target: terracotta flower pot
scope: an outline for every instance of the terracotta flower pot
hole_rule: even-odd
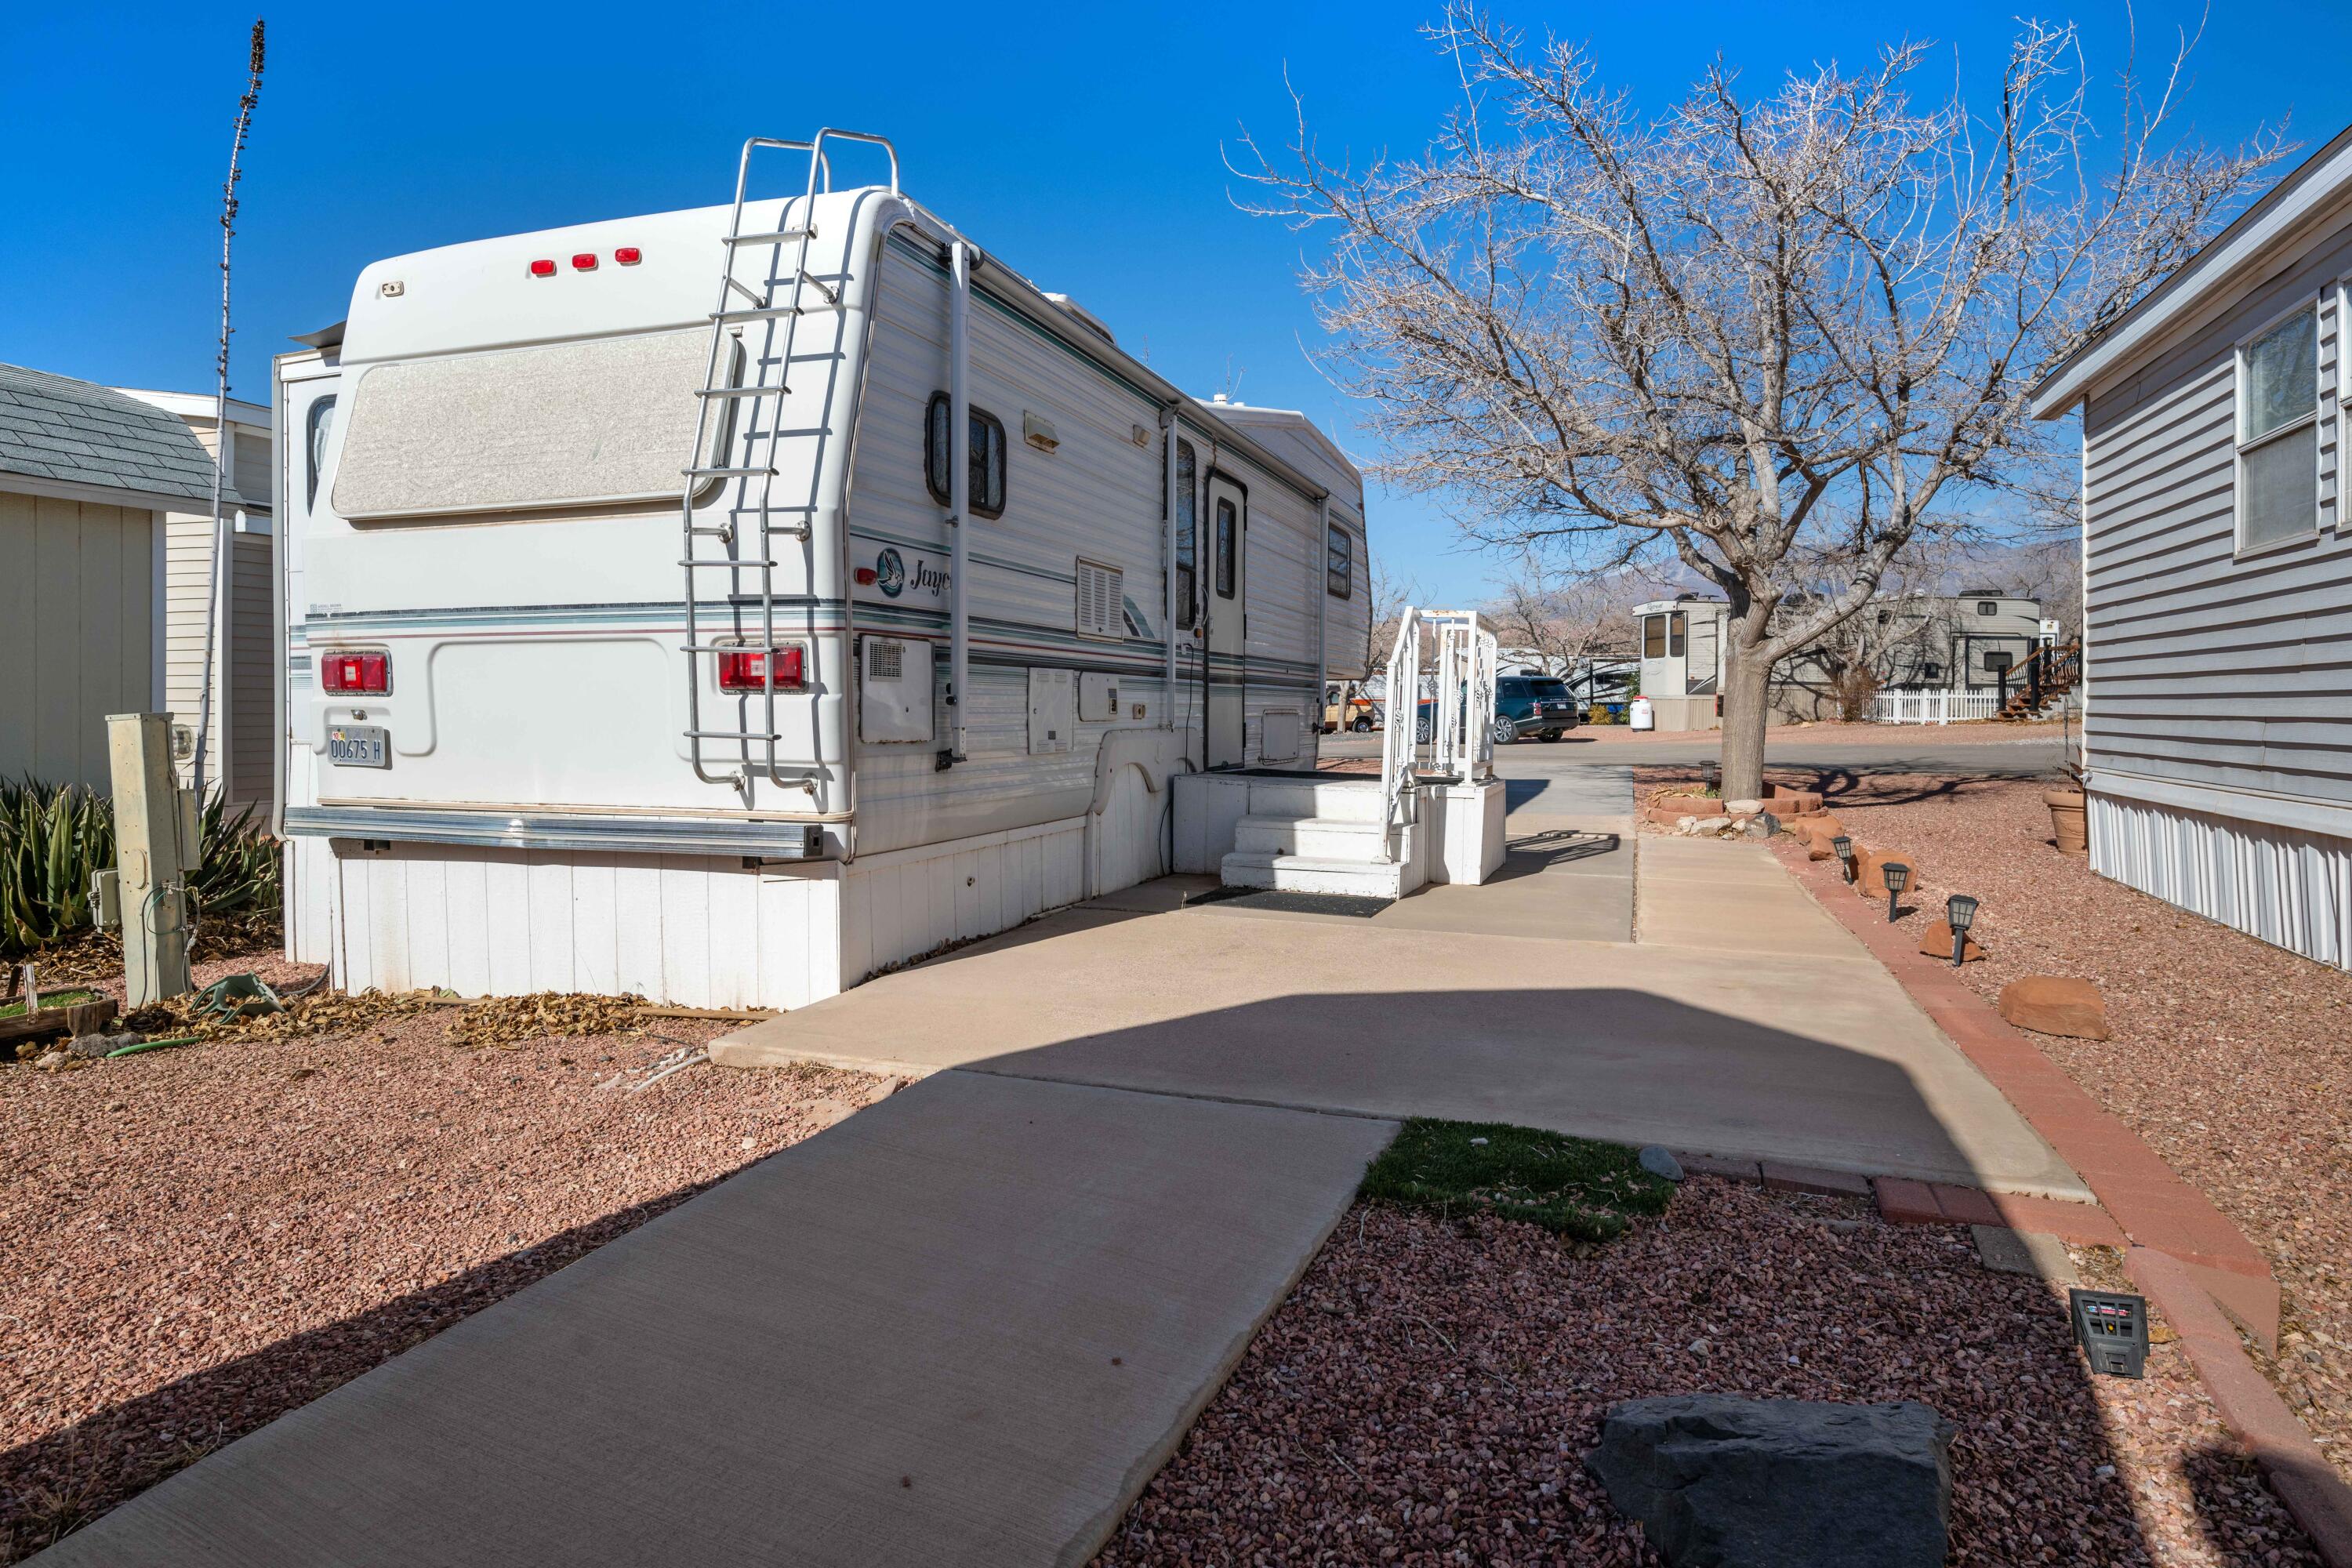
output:
[[[2083,854],[2087,852],[2087,817],[2085,795],[2080,791],[2053,790],[2044,792],[2043,799],[2051,813],[2056,847],[2063,853]]]

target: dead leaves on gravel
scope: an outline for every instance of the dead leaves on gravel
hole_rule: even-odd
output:
[[[202,1041],[276,1041],[352,1032],[425,1013],[446,1012],[445,1035],[449,1045],[467,1047],[509,1047],[551,1037],[590,1037],[639,1028],[644,997],[633,994],[617,996],[551,992],[465,1002],[433,991],[386,993],[372,990],[357,994],[324,992],[286,999],[285,1011],[247,1017],[225,1018],[198,1015],[194,995],[173,998],[134,1014],[125,1022],[150,1036],[185,1035]]]
[[[613,1033],[635,1027],[645,998],[637,995],[607,995],[548,992],[520,996],[488,998],[465,1005],[447,1025],[446,1034],[452,1045],[504,1046],[548,1037],[583,1037]]]

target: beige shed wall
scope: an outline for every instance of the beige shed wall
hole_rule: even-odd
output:
[[[149,710],[154,700],[154,516],[149,510],[0,492],[0,776],[79,784],[102,790],[109,784],[105,716]]]

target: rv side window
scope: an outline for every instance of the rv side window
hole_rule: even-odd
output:
[[[1686,616],[1681,612],[1673,612],[1668,618],[1668,657],[1678,658],[1685,657],[1686,649]]]
[[[1328,527],[1327,545],[1327,593],[1345,600],[1350,596],[1352,581],[1352,542],[1350,536],[1338,525]]]
[[[1215,590],[1218,596],[1232,599],[1235,595],[1235,555],[1238,521],[1236,509],[1232,500],[1221,498],[1217,500],[1214,522],[1214,561]]]
[[[306,509],[315,509],[315,500],[328,441],[332,426],[332,414],[338,399],[332,395],[316,399],[310,406],[306,418]]]
[[[1643,617],[1643,657],[1649,658],[1662,658],[1666,656],[1665,629],[1665,617],[1662,615],[1651,615]]]
[[[1191,443],[1179,441],[1176,449],[1176,489],[1174,510],[1176,524],[1176,611],[1178,626],[1191,628],[1198,622],[1196,570],[1197,457]]]
[[[1006,436],[1001,420],[975,405],[968,408],[970,424],[969,485],[971,510],[980,517],[992,520],[1003,517],[1006,489]],[[925,459],[927,486],[934,499],[942,506],[950,504],[950,397],[941,391],[929,401],[926,427]]]

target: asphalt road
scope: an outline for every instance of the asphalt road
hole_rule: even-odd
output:
[[[1985,739],[1978,727],[1890,727],[1885,738],[1809,734],[1802,731],[1771,731],[1767,743],[1767,767],[1810,768],[1859,775],[1924,773],[1990,777],[2040,777],[2056,773],[2063,759],[2063,741],[2056,730]],[[1580,731],[1558,742],[1522,742],[1496,749],[1496,772],[1506,778],[1555,774],[1561,770],[1596,764],[1617,766],[1703,762],[1720,756],[1719,734],[1713,731],[1645,739],[1614,736],[1602,741]],[[1378,757],[1381,738],[1378,733],[1323,736],[1323,757]]]

